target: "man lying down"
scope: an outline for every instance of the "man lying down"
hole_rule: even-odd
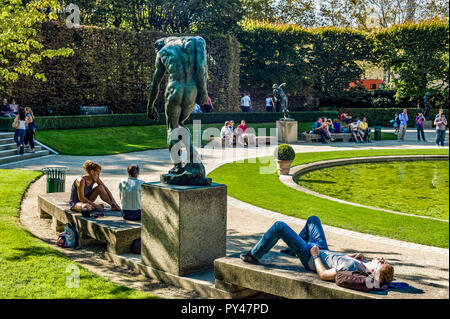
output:
[[[377,257],[371,261],[366,261],[361,253],[348,255],[330,250],[329,251],[324,231],[322,227],[320,219],[316,216],[311,216],[307,221],[305,227],[298,234],[283,222],[278,221],[271,227],[254,247],[249,251],[240,255],[242,260],[249,263],[258,264],[261,259],[281,239],[289,246],[280,252],[294,256],[298,256],[305,269],[309,270],[316,271],[322,281],[335,281],[339,285],[345,287],[363,291],[380,290],[385,290],[393,280],[394,274],[394,268],[381,257]]]

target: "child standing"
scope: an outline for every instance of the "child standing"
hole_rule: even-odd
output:
[[[128,175],[128,179],[121,182],[119,185],[120,196],[122,204],[122,213],[125,220],[137,221],[141,221],[141,186],[145,181],[138,179],[140,169],[138,165],[132,164],[127,168]]]
[[[415,122],[416,120],[417,137],[419,142],[421,140],[421,136],[424,142],[426,142],[426,141],[424,133],[424,128],[423,124],[425,120],[425,118],[422,112],[423,111],[419,111],[417,116]]]

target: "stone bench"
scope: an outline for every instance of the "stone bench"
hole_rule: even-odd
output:
[[[69,199],[71,193],[52,193],[38,196],[38,207],[41,218],[53,218],[52,226],[55,231],[62,231],[66,223],[71,223],[77,230],[82,243],[92,243],[92,239],[102,243],[106,243],[108,252],[118,255],[130,252],[132,242],[136,239],[141,237],[141,222],[127,221],[123,219],[120,211],[113,211],[106,209],[103,212],[105,216],[97,219],[92,217],[88,218],[82,217],[81,214],[70,210]]]
[[[331,134],[331,138],[335,141],[350,142],[352,141],[353,137],[351,133],[329,133]],[[309,142],[317,142],[321,140],[321,138],[320,134],[310,134],[309,132],[305,132],[300,135],[300,139]]]
[[[82,115],[101,114],[113,114],[113,111],[109,110],[108,106],[80,106],[80,114]]]
[[[216,288],[231,287],[242,287],[286,298],[299,299],[357,299],[380,298],[381,295],[374,293],[367,293],[348,289],[337,286],[334,282],[321,281],[315,272],[305,270],[302,266],[298,258],[272,251],[271,250],[258,265],[243,262],[237,254],[230,256],[216,259],[214,263],[214,271],[216,283]]]

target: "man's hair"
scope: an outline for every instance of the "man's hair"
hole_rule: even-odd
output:
[[[393,281],[394,277],[394,270],[393,266],[389,264],[385,264],[379,271],[379,280],[382,285],[389,284]]]
[[[92,170],[96,171],[98,169],[102,170],[101,169],[101,165],[98,164],[90,160],[87,160],[83,165],[83,169],[88,173]]]
[[[137,177],[139,174],[139,170],[140,172],[139,166],[137,164],[134,164],[130,165],[127,169],[128,175],[132,177]]]

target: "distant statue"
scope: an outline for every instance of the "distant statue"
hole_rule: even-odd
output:
[[[433,107],[430,101],[430,96],[431,96],[430,92],[426,92],[425,96],[424,97],[424,103],[425,107],[424,116],[428,121],[430,113],[430,112]]]
[[[158,96],[160,84],[166,71],[169,75],[165,93],[165,111],[167,123],[168,146],[171,159],[175,166],[167,174],[161,175],[161,182],[168,184],[181,185],[207,185],[211,184],[211,179],[206,178],[205,169],[193,145],[192,136],[184,124],[197,105],[204,105],[208,100],[207,83],[207,73],[208,75],[206,44],[204,38],[193,36],[184,36],[180,37],[169,37],[160,39],[155,42],[156,56],[156,69],[149,90],[147,113],[149,118],[158,120],[159,116],[154,104]],[[181,140],[185,146],[188,153],[187,163],[183,166],[181,159]]]
[[[283,83],[280,85],[274,84],[273,87],[273,91],[274,99],[276,103],[280,103],[283,109],[284,115],[284,119],[288,119],[289,117],[287,110],[288,106],[288,99],[286,95],[283,90],[283,88],[286,84],[287,83]]]

